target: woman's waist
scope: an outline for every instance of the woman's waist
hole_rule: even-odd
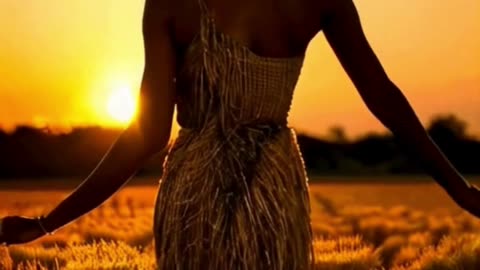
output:
[[[208,135],[222,139],[226,139],[223,137],[236,136],[246,136],[250,135],[265,136],[269,137],[281,132],[292,130],[288,125],[287,121],[259,120],[258,119],[249,121],[223,121],[217,118],[210,121],[206,121],[203,123],[179,123],[180,125],[179,135],[185,134]]]
[[[299,150],[296,141],[296,135],[294,129],[285,125],[265,124],[245,125],[237,125],[234,129],[223,130],[218,126],[214,126],[207,129],[192,129],[183,127],[179,130],[179,134],[170,148],[168,160],[178,164],[191,160],[203,160],[202,164],[206,166],[215,160],[228,160],[232,159],[244,162],[253,161],[257,160],[260,156],[266,155],[279,154],[278,150],[290,158],[294,158],[299,156]]]

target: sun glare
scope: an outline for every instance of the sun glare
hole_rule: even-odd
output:
[[[131,121],[134,116],[136,112],[136,103],[135,98],[131,90],[127,87],[120,87],[115,89],[114,89],[108,98],[107,109],[109,116],[116,121],[121,124],[125,124]]]

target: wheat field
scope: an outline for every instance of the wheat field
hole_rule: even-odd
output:
[[[415,184],[383,184],[379,183],[361,184],[311,184],[312,225],[315,236],[316,269],[337,270],[391,269],[396,270],[441,270],[445,269],[474,270],[480,269],[480,222],[454,205],[441,189],[430,183]],[[27,245],[0,247],[0,269],[20,269],[24,270],[41,269],[155,269],[152,227],[153,204],[155,199],[156,186],[127,186],[100,207],[58,231],[54,235],[42,238]],[[64,190],[55,191],[46,189],[23,191],[1,187],[0,192],[0,216],[15,214],[33,216],[44,214],[69,193]]]

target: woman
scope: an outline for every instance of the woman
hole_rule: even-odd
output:
[[[140,94],[141,110],[136,120],[124,131],[89,177],[68,197],[46,216],[39,218],[9,217],[4,219],[0,241],[9,244],[25,243],[54,231],[98,206],[120,188],[149,157],[165,148],[169,139],[174,105],[178,111],[178,122],[182,128],[167,157],[155,207],[154,227],[156,256],[159,269],[310,269],[314,260],[312,250],[309,201],[306,175],[294,132],[287,125],[287,116],[307,45],[318,32],[322,31],[371,112],[424,164],[425,168],[459,205],[476,216],[480,216],[480,192],[463,179],[428,136],[408,102],[397,87],[391,82],[365,38],[357,12],[351,0],[296,1],[264,0],[223,1],[207,0],[146,0],[143,27],[145,51],[145,66]]]

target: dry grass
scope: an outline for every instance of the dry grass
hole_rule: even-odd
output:
[[[393,186],[348,184],[342,185],[316,185],[311,187],[313,228],[315,235],[316,269],[336,269],[355,270],[382,269],[407,270],[480,269],[480,222],[459,209],[434,184]],[[153,269],[155,265],[152,237],[152,218],[156,187],[129,187],[99,208],[62,229],[52,236],[46,237],[27,245],[0,248],[0,269]],[[67,193],[56,191],[28,192],[13,191],[0,192],[0,216],[11,214],[34,215],[42,214],[56,204]]]

